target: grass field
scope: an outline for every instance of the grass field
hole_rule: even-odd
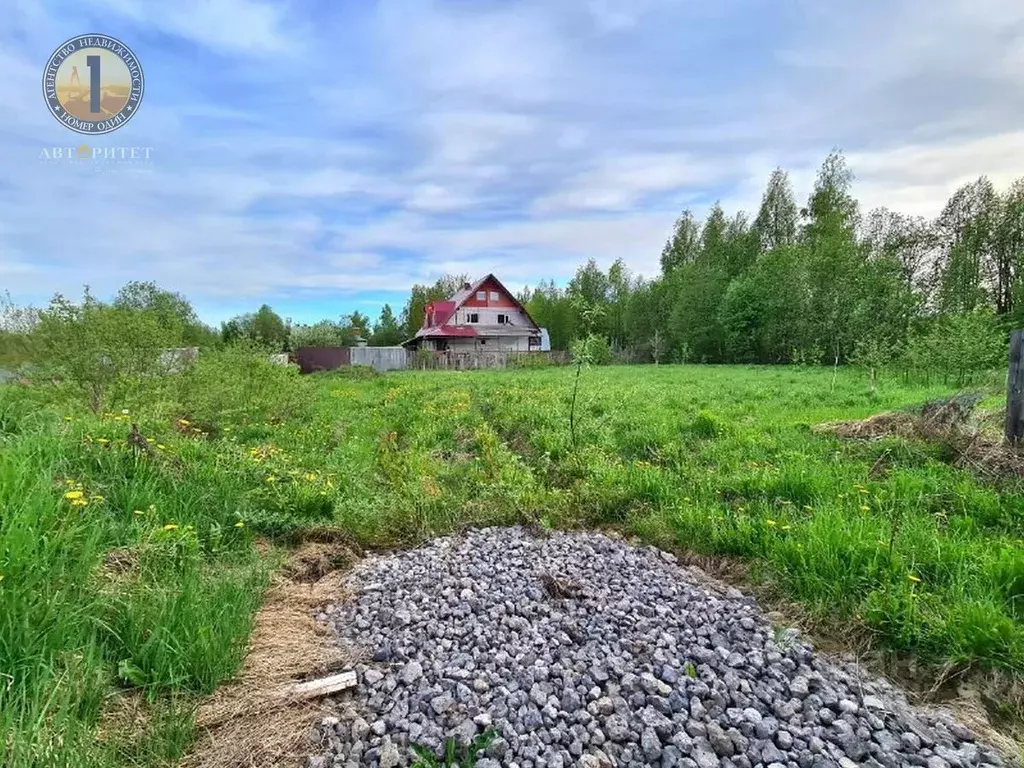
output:
[[[1020,672],[1024,667],[1024,497],[1019,486],[997,488],[949,465],[943,448],[895,438],[861,444],[811,432],[811,425],[909,406],[952,393],[950,387],[911,385],[883,377],[874,396],[860,371],[815,369],[676,366],[594,368],[581,372],[574,445],[568,417],[573,388],[573,369],[458,373],[326,374],[300,378],[293,371],[229,353],[201,357],[197,367],[180,376],[125,383],[108,398],[105,414],[92,415],[69,389],[57,387],[0,386],[0,641],[0,728],[4,766],[172,765],[191,740],[191,707],[236,670],[267,580],[283,549],[316,529],[339,528],[363,546],[407,545],[466,524],[530,522],[545,526],[615,526],[674,549],[739,558],[811,613],[865,628],[883,647],[914,652],[928,662]],[[123,696],[146,696],[153,716],[140,728],[111,727]],[[148,441],[139,449],[128,438],[133,422]],[[273,541],[279,547],[255,549],[256,537]]]

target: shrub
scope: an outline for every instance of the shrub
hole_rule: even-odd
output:
[[[86,289],[82,302],[76,305],[58,293],[47,308],[40,313],[37,332],[45,362],[43,371],[69,382],[85,396],[92,411],[99,414],[112,387],[131,378],[162,373],[161,352],[180,344],[182,328],[178,325],[165,322],[153,311],[108,306],[98,301]]]

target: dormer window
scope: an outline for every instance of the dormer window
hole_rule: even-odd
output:
[[[496,291],[490,291],[490,299],[492,302],[496,302],[500,300],[500,296],[498,292]]]
[[[479,301],[485,301],[486,299],[486,291],[477,291],[476,295],[476,299]]]

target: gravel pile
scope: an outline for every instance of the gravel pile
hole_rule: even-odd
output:
[[[654,548],[637,549],[601,534],[575,533],[536,538],[517,528],[482,530],[439,540],[417,550],[364,560],[347,577],[354,600],[328,608],[318,618],[331,624],[343,645],[363,650],[368,662],[357,667],[360,685],[339,718],[326,718],[317,730],[323,754],[309,760],[310,767],[373,765],[390,768],[411,763],[410,741],[439,750],[448,735],[465,744],[489,728],[498,735],[478,761],[478,768],[505,766],[549,768],[655,765],[667,768],[804,768],[865,766],[947,768],[1003,764],[995,751],[978,743],[964,725],[915,712],[891,686],[818,658],[793,630],[776,632],[750,599],[735,590],[724,590]]]

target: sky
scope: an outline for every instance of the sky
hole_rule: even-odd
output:
[[[84,285],[106,298],[129,280],[150,280],[187,296],[205,321],[216,323],[265,303],[299,323],[361,311],[375,318],[385,301],[399,311],[412,284],[432,282],[444,273],[495,274],[513,291],[549,278],[563,285],[589,257],[605,268],[620,257],[635,274],[656,276],[660,251],[683,207],[701,215],[718,199],[727,210],[755,212],[768,174],[779,165],[790,172],[799,201],[806,199],[817,167],[832,147],[843,149],[856,176],[855,191],[865,211],[877,206],[932,217],[958,185],[985,174],[1002,188],[1024,173],[1024,4],[1017,0],[715,0],[146,0],[4,0],[0,23],[0,99],[6,106],[0,125],[0,288],[22,304],[45,304],[55,291],[78,297]],[[77,135],[49,115],[41,89],[42,69],[62,41],[91,31],[115,36],[133,49],[145,72],[145,95],[136,116],[119,130],[95,138]],[[150,161],[132,165],[45,160],[43,150],[83,143],[96,147],[149,147]]]

